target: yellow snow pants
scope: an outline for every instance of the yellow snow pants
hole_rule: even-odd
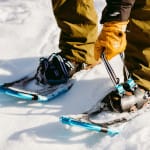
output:
[[[98,18],[94,6],[94,0],[52,0],[53,11],[56,18],[57,23],[61,30],[60,37],[59,46],[65,56],[70,59],[75,60],[79,62],[85,62],[88,64],[92,64],[96,63],[94,49],[94,44],[97,38],[98,34]],[[150,0],[136,0],[136,1],[131,13],[130,22],[128,26],[127,39],[128,42],[126,51],[125,52],[125,58],[126,64],[133,77],[138,84],[142,87],[146,89],[150,90]]]
[[[130,22],[128,26],[127,39],[128,42],[127,47],[125,53],[125,58],[126,64],[130,72],[132,73],[133,77],[138,85],[147,90],[150,90],[150,0],[136,0],[135,6],[133,7],[131,15]]]
[[[80,62],[84,62],[88,64],[92,64],[96,63],[96,61],[94,55],[94,44],[97,38],[98,30],[98,19],[97,14],[94,7],[94,1],[92,0],[52,0],[52,4],[54,13],[57,23],[61,30],[60,37],[59,46],[62,51],[62,52],[67,58]]]

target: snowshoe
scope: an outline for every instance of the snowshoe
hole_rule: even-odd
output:
[[[134,118],[138,116],[143,112],[146,110],[142,108],[146,105],[148,106],[144,107],[149,109],[150,99],[150,93],[149,91],[145,92],[146,91],[141,90],[131,77],[125,65],[125,73],[127,81],[123,83],[118,83],[120,82],[111,66],[107,60],[106,59],[104,54],[102,54],[102,59],[109,74],[110,78],[114,84],[114,90],[106,95],[103,99],[98,101],[92,108],[78,115],[68,116],[64,116],[60,117],[61,122],[72,126],[78,126],[83,127],[89,130],[101,132],[105,132],[111,135],[115,135],[119,133],[119,131],[113,130],[108,127],[114,125],[115,125],[119,123],[123,123],[133,119]],[[101,122],[93,120],[93,116],[94,117],[99,114],[107,111],[120,113],[127,112],[129,115],[126,117],[121,117],[109,120],[110,121]],[[133,106],[134,107],[135,107],[137,111],[132,111]],[[123,60],[122,54],[121,56],[122,60]]]
[[[41,102],[45,102],[50,100],[64,93],[70,89],[74,83],[74,79],[72,77],[74,73],[82,69],[83,69],[83,63],[79,63],[71,62],[63,57],[59,54],[52,53],[48,58],[43,58],[45,57],[40,58],[40,63],[36,73],[34,72],[18,80],[9,83],[5,83],[1,85],[0,86],[0,92],[4,94],[22,99],[29,100],[35,100]]]

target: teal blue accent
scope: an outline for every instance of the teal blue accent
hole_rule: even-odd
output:
[[[82,127],[86,129],[91,131],[102,132],[106,132],[109,136],[113,136],[118,134],[119,132],[119,131],[108,128],[104,128],[98,125],[92,124],[93,123],[83,122],[79,121],[69,117],[63,116],[62,117],[61,115],[60,120],[63,124],[71,125],[69,126],[75,126]]]
[[[32,100],[33,98],[33,96],[28,94],[19,92],[8,88],[6,88],[2,86],[0,88],[0,92],[5,94],[11,96],[19,98],[28,100]]]
[[[82,122],[75,120],[71,118],[62,116],[60,119],[62,123],[67,124],[73,126],[78,126],[83,127],[89,130],[97,131],[97,132],[101,131],[101,127],[96,125],[91,124],[86,122]]]
[[[28,93],[16,91],[12,89],[5,87],[2,85],[0,87],[0,92],[7,95],[15,97],[26,100],[35,100],[39,102],[47,102],[62,94],[66,92],[70,89],[74,82],[72,81],[70,81],[70,82],[66,84],[60,88],[57,89],[51,93],[45,96],[38,94],[38,93],[35,95],[31,93]]]
[[[42,96],[39,96],[39,97],[38,101],[41,102],[47,102],[51,100],[52,99],[53,99],[58,96],[68,91],[73,84],[69,85],[68,85],[61,87],[63,88],[59,88],[52,93],[51,93],[46,96],[45,96],[44,100]]]
[[[131,78],[130,77],[127,81],[128,86],[129,84],[130,89],[134,89],[137,85],[133,79]]]
[[[107,134],[112,137],[119,134],[119,131],[117,130],[112,129],[108,128]]]
[[[125,91],[122,85],[121,84],[117,84],[115,87],[117,90],[120,96],[122,96],[125,92]]]

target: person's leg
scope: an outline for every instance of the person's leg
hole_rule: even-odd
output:
[[[128,68],[137,84],[141,87],[147,90],[150,90],[150,1],[144,0],[136,0],[136,2],[134,7],[132,10],[130,22],[128,26],[127,39],[128,42],[126,51],[125,52],[125,61]]]
[[[55,17],[56,17],[57,23],[61,30],[59,45],[60,49],[62,50],[62,54],[67,58],[79,62],[84,62],[88,64],[92,64],[96,63],[95,57],[94,54],[94,44],[96,40],[98,31],[98,19],[94,6],[94,1],[92,0],[52,0],[52,4]]]

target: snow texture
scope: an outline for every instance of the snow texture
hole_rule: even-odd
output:
[[[55,150],[63,150],[67,149],[76,150],[141,150],[148,150],[150,147],[150,118],[149,120],[150,113],[148,112],[138,117],[132,121],[124,125],[120,134],[112,138],[104,134],[92,132],[74,127],[75,128],[68,128],[59,122],[59,117],[62,115],[75,114],[85,111],[93,105],[107,93],[108,93],[113,86],[103,64],[100,64],[91,70],[85,71],[85,70],[75,74],[76,82],[69,92],[47,103],[41,103],[25,101],[7,96],[2,94],[0,96],[0,150]],[[50,55],[53,52],[59,51],[58,46],[59,34],[60,30],[57,26],[52,10],[51,1],[47,0],[0,0],[0,84],[6,82],[12,81],[19,78],[37,68],[39,57]],[[123,81],[122,66],[121,59],[117,56],[110,61],[114,68],[119,78]],[[95,6],[100,17],[101,12],[105,4],[104,0],[95,0]],[[100,25],[98,29],[102,29]],[[113,115],[117,117],[117,113]]]

